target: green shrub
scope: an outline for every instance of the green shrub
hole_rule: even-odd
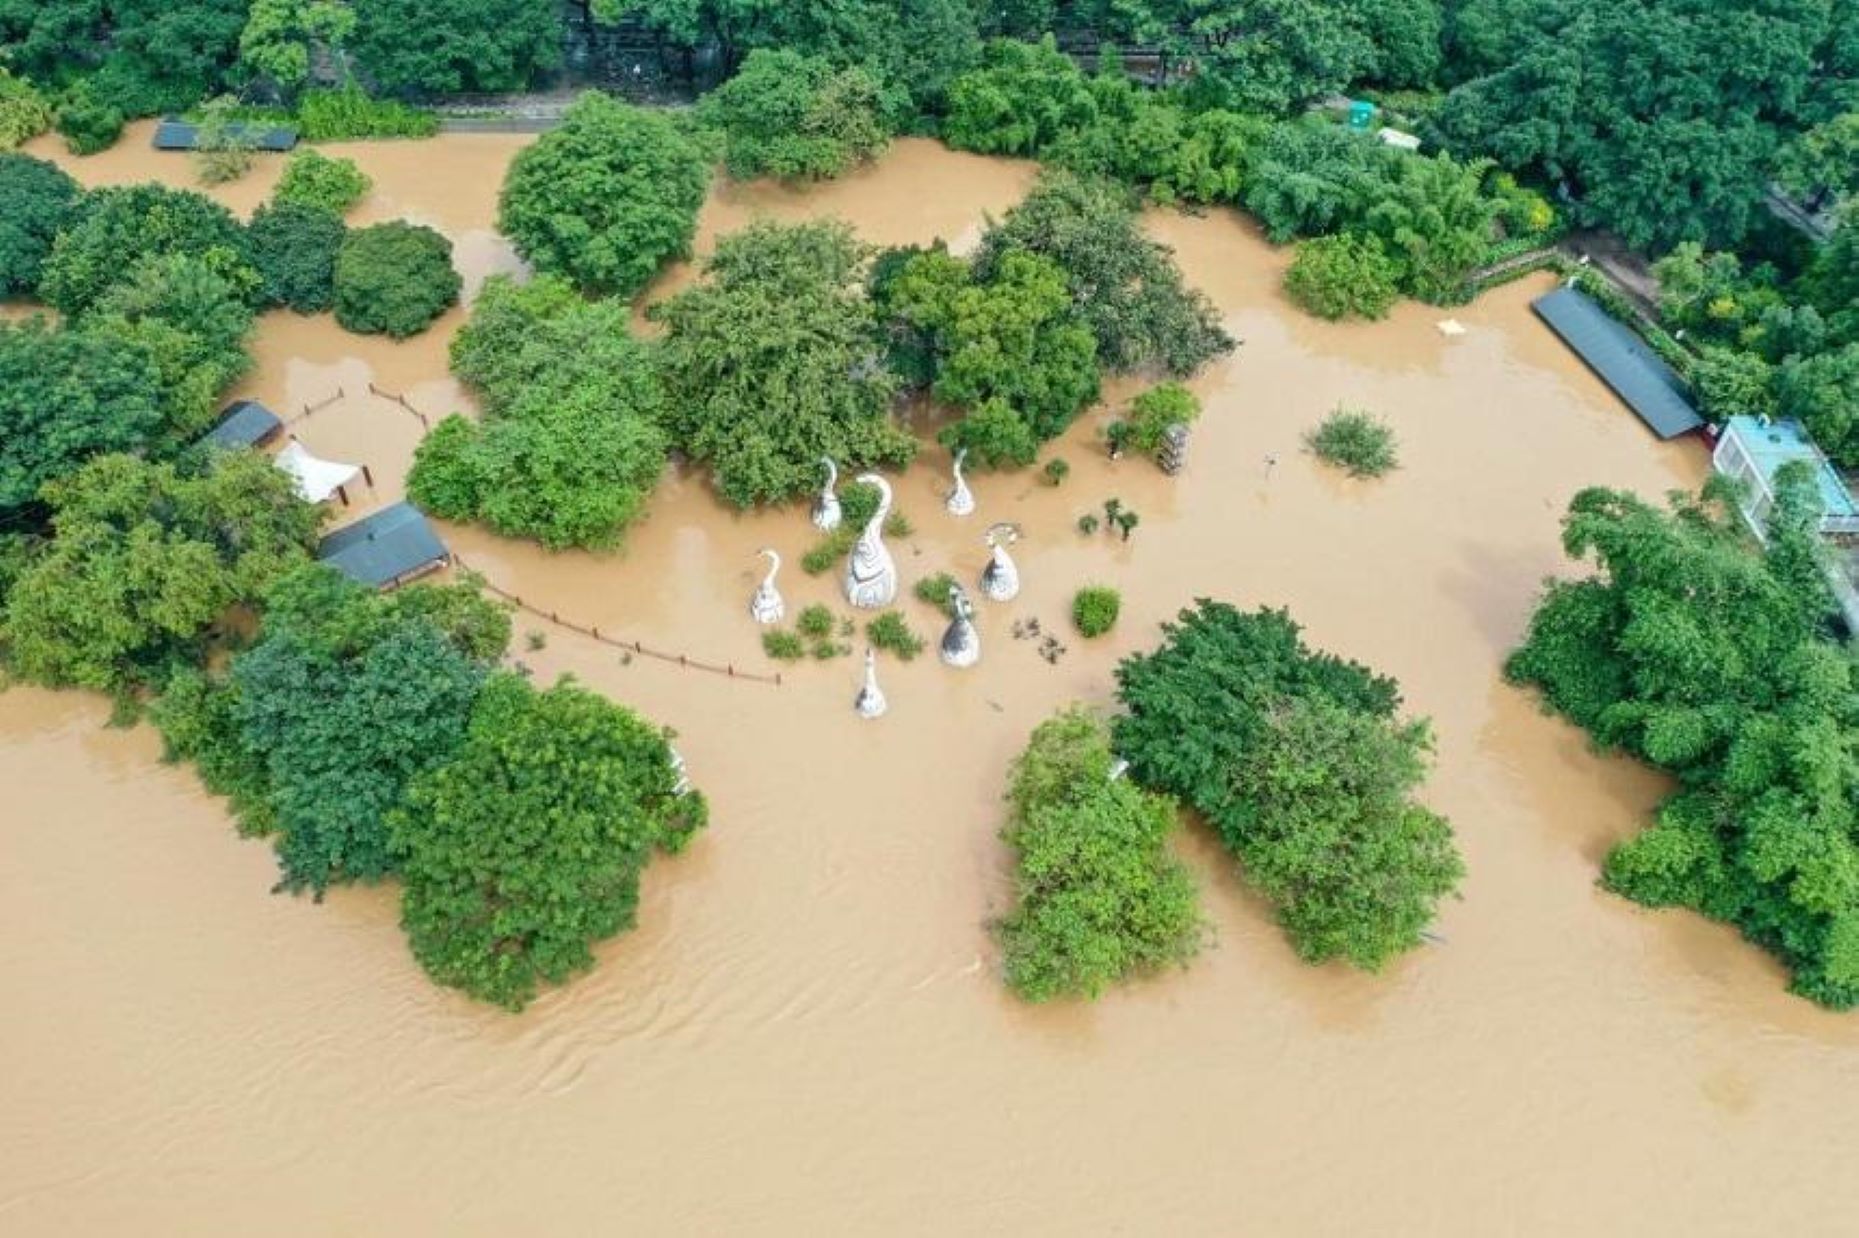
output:
[[[1011,811],[1002,836],[1015,855],[1015,907],[994,927],[1002,946],[1005,981],[1020,997],[1034,1002],[1068,996],[1095,998],[1112,982],[1186,962],[1196,954],[1205,934],[1191,877],[1167,845],[1177,819],[1174,801],[1112,776],[1113,757],[1105,724],[1076,706],[1041,724],[1012,768],[1007,796]]]
[[[850,550],[859,533],[859,529],[846,522],[839,528],[825,535],[802,555],[800,562],[803,571],[810,575],[819,575],[833,568]]]
[[[1174,424],[1188,425],[1198,418],[1202,408],[1199,401],[1184,385],[1169,381],[1144,391],[1132,401],[1128,420],[1116,424],[1126,427],[1121,436],[1122,446],[1153,456],[1163,446],[1167,429]]]
[[[801,611],[796,624],[797,631],[803,636],[817,640],[831,635],[836,625],[831,610],[825,605],[816,603],[808,606]]]
[[[950,600],[957,583],[953,576],[946,572],[940,572],[932,576],[920,579],[913,585],[913,593],[917,599],[946,613],[950,610]]]
[[[444,236],[425,226],[393,221],[350,232],[338,252],[334,274],[335,317],[346,329],[364,334],[383,333],[403,339],[424,330],[458,300],[462,281],[451,263],[452,244]]]
[[[1043,470],[1043,474],[1050,485],[1056,487],[1062,484],[1070,474],[1070,466],[1067,461],[1062,458],[1053,458],[1048,461]]]
[[[435,114],[394,100],[372,98],[352,83],[340,89],[307,91],[299,100],[296,116],[300,137],[308,142],[329,142],[362,139],[431,137],[439,131],[439,117]]]
[[[1079,516],[1076,523],[1079,533],[1088,536],[1093,535],[1100,530],[1100,519],[1093,513],[1087,513]]]
[[[351,159],[326,157],[313,149],[303,149],[290,156],[273,194],[274,201],[322,208],[339,217],[345,214],[368,194],[373,182]]]
[[[29,82],[11,75],[0,67],[0,151],[14,149],[47,130],[53,122],[53,110],[41,93]]]
[[[762,635],[762,644],[765,652],[770,658],[782,661],[796,661],[807,655],[807,647],[801,636],[785,630],[776,629],[765,631]]]
[[[1074,624],[1083,637],[1093,638],[1109,632],[1116,624],[1120,611],[1120,594],[1116,589],[1106,586],[1087,586],[1079,590],[1074,596],[1071,613]]]
[[[98,153],[114,145],[119,139],[125,126],[125,117],[123,112],[99,96],[87,80],[81,79],[66,89],[57,107],[55,125],[72,154],[83,156]]]
[[[202,109],[197,129],[196,145],[193,156],[199,181],[208,185],[225,184],[243,177],[253,166],[256,155],[256,141],[246,125],[232,115],[233,101],[229,98],[214,99]]]
[[[885,612],[869,622],[866,631],[871,644],[876,648],[891,652],[904,661],[911,661],[925,648],[925,641],[911,629],[901,612],[893,610]]]
[[[1294,302],[1312,314],[1332,321],[1353,316],[1375,319],[1383,318],[1398,298],[1399,265],[1385,253],[1378,239],[1345,233],[1298,242],[1295,257],[1285,276],[1285,290]]]
[[[1354,477],[1378,477],[1396,468],[1398,461],[1395,436],[1391,428],[1367,412],[1339,408],[1326,417],[1316,430],[1306,435],[1305,441],[1310,450],[1324,461],[1345,469]]]

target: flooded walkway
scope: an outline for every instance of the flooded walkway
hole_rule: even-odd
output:
[[[101,701],[19,688],[0,695],[0,980],[0,1232],[11,1233],[1258,1233],[1843,1233],[1859,1201],[1852,1160],[1859,1024],[1791,998],[1762,954],[1690,914],[1648,914],[1593,887],[1600,856],[1643,822],[1662,785],[1632,764],[1604,759],[1497,677],[1546,574],[1563,570],[1557,520],[1577,488],[1606,483],[1654,495],[1701,479],[1701,449],[1656,443],[1527,313],[1533,279],[1454,312],[1469,334],[1443,339],[1428,308],[1404,304],[1383,324],[1334,326],[1296,315],[1277,290],[1284,260],[1234,216],[1152,218],[1245,345],[1193,383],[1208,405],[1182,478],[1102,457],[1094,414],[1059,449],[1073,473],[1057,490],[1030,474],[977,478],[978,516],[945,516],[946,459],[933,448],[898,488],[918,532],[895,546],[903,575],[980,571],[986,522],[1018,520],[1026,590],[1013,605],[983,608],[980,668],[883,665],[891,715],[875,725],[854,718],[852,661],[795,667],[779,690],[680,671],[518,618],[517,656],[546,678],[566,670],[669,725],[713,807],[713,826],[688,853],[648,871],[638,930],[602,947],[598,971],[513,1018],[426,982],[402,944],[392,890],[341,890],[322,906],[273,895],[269,848],[240,840],[188,771],[161,766],[151,731],[106,731]],[[1117,657],[1155,642],[1155,624],[1200,595],[1289,607],[1315,643],[1391,672],[1438,731],[1439,763],[1424,798],[1453,819],[1470,874],[1429,947],[1377,978],[1300,964],[1209,837],[1183,834],[1218,944],[1192,967],[1081,1006],[1028,1009],[1002,991],[985,927],[1006,893],[997,804],[1006,765],[1037,721],[1070,699],[1109,703]],[[699,479],[671,477],[622,553],[553,555],[473,529],[447,528],[448,540],[505,587],[648,642],[759,666],[758,634],[744,613],[764,544],[793,559],[811,540],[803,510],[744,517],[718,508]],[[339,388],[351,394],[300,429],[315,453],[369,463],[389,499],[420,432],[369,381],[437,414],[468,406],[443,364],[457,315],[405,345],[347,335],[326,320],[267,317],[247,393],[286,411]],[[706,208],[701,245],[758,213],[844,215],[875,243],[971,238],[1030,185],[1031,169],[905,141],[877,168],[809,193],[727,187]],[[489,229],[501,167],[523,138],[453,134],[429,143],[352,147],[378,185],[357,219],[413,214],[451,233],[474,277],[512,263]],[[1300,451],[1300,436],[1338,403],[1375,409],[1398,428],[1403,467],[1377,484],[1338,478]],[[1123,623],[1049,666],[1009,626],[1029,616],[1062,631],[1071,591],[1090,581],[1124,591]],[[184,162],[129,148],[74,166],[85,179],[188,178]],[[1078,534],[1074,520],[1114,495],[1143,518],[1129,544]],[[838,599],[834,576],[783,575],[789,608]],[[249,208],[264,176],[224,195]],[[939,623],[907,599],[920,632]]]

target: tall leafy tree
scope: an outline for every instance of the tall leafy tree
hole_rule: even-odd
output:
[[[189,438],[210,424],[222,392],[245,373],[251,363],[245,347],[254,322],[253,310],[234,285],[203,260],[180,253],[141,259],[124,282],[112,286],[86,313],[84,331],[118,337],[139,344],[158,365],[166,426],[171,437]]]
[[[13,152],[0,152],[0,299],[33,294],[38,286],[42,270],[56,234],[65,224],[79,196],[79,187],[69,175],[51,163]]]
[[[662,354],[672,440],[691,460],[710,465],[718,493],[739,506],[776,501],[810,491],[818,483],[818,460],[830,455],[843,466],[902,465],[914,455],[915,442],[889,415],[897,381],[885,366],[875,311],[861,284],[867,253],[844,223],[827,221],[788,226],[760,221],[720,242],[701,283],[654,307],[650,313],[667,327]]]
[[[512,163],[500,199],[498,227],[537,270],[567,276],[588,292],[628,296],[642,289],[668,259],[687,257],[709,178],[708,162],[699,146],[666,114],[633,107],[591,92],[576,100],[559,126],[520,153]]]
[[[1235,346],[1206,295],[1187,287],[1169,249],[1144,235],[1128,193],[1111,184],[1064,174],[1048,174],[1021,203],[985,232],[975,267],[980,280],[989,281],[1007,253],[1022,251],[1043,256],[1064,271],[1075,307],[1096,338],[1098,354],[1107,369],[1119,372],[1153,367],[1182,376]]]
[[[498,674],[485,685],[472,712],[466,739],[453,759],[414,779],[404,807],[391,818],[392,844],[404,854],[402,920],[415,956],[434,979],[486,1001],[521,1010],[544,986],[560,984],[593,966],[591,946],[630,927],[635,919],[640,875],[655,849],[679,850],[705,821],[704,803],[696,792],[680,793],[681,779],[664,734],[629,711],[567,681],[541,692],[516,675]]]
[[[352,0],[356,24],[350,45],[364,71],[385,90],[397,93],[452,93],[464,91],[519,91],[538,84],[560,67],[563,36],[560,5],[518,0]]]
[[[114,285],[130,277],[143,258],[180,254],[200,260],[250,299],[256,300],[260,283],[251,265],[245,229],[228,210],[202,195],[152,184],[95,189],[81,197],[68,225],[59,233],[44,267],[40,297],[68,316],[80,315]]]
[[[1608,887],[1648,905],[1688,907],[1732,924],[1791,967],[1795,991],[1838,1008],[1859,1004],[1859,749],[1859,686],[1851,651],[1825,633],[1831,603],[1822,578],[1817,545],[1818,491],[1811,469],[1793,464],[1778,472],[1764,551],[1748,540],[1720,485],[1665,512],[1628,494],[1592,488],[1576,496],[1564,524],[1564,548],[1599,569],[1582,579],[1551,584],[1507,670],[1514,679],[1540,687],[1550,705],[1606,747],[1622,750],[1676,775],[1682,788],[1661,809],[1655,826],[1611,852],[1603,876]]]
[[[135,450],[152,442],[163,429],[162,379],[154,357],[138,343],[119,335],[52,328],[39,318],[19,323],[0,323],[0,512],[14,513],[37,500],[41,488],[99,454]]]
[[[391,221],[347,232],[336,252],[331,283],[335,316],[345,328],[360,333],[385,333],[397,339],[420,333],[458,300],[462,281],[451,261],[452,243],[434,229],[401,221]]]
[[[44,488],[55,534],[17,579],[8,597],[2,637],[13,672],[36,683],[123,692],[164,681],[172,670],[198,657],[208,630],[234,606],[256,603],[277,576],[305,561],[322,514],[297,496],[290,479],[259,452],[220,453],[187,470],[119,454],[101,456]]]
[[[701,111],[706,121],[721,128],[724,135],[724,160],[730,176],[745,179],[766,175],[786,179],[832,178],[880,153],[888,139],[879,112],[879,83],[863,68],[835,70],[827,60],[786,50],[752,52],[737,75],[704,99]]]

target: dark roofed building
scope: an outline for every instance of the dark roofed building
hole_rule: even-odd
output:
[[[234,122],[228,126],[229,135],[237,137],[258,151],[279,153],[292,150],[298,143],[298,131],[287,126],[269,126],[252,123]],[[171,117],[159,122],[153,134],[153,148],[165,151],[190,151],[198,149],[200,128],[197,124]]]
[[[222,413],[220,420],[202,437],[203,444],[229,449],[233,449],[260,445],[277,433],[282,427],[282,421],[265,406],[254,401],[242,400],[229,405]]]
[[[360,583],[384,590],[442,566],[449,560],[449,553],[421,512],[410,504],[402,501],[323,537],[316,557]]]
[[[1563,287],[1534,300],[1532,310],[1663,440],[1701,429],[1705,422],[1684,394],[1684,385],[1677,373],[1629,328],[1612,317],[1588,296],[1572,287]]]

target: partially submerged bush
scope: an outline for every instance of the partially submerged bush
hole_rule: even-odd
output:
[[[1120,594],[1116,589],[1106,586],[1089,586],[1079,589],[1074,597],[1071,611],[1074,624],[1083,636],[1090,638],[1105,634],[1114,627],[1120,612]]]
[[[11,75],[0,67],[0,151],[14,149],[42,133],[51,126],[53,118],[52,108],[43,95],[29,82]]]
[[[1361,478],[1379,477],[1397,467],[1398,460],[1395,436],[1391,428],[1368,412],[1338,408],[1305,438],[1310,450],[1324,461],[1345,469],[1353,476]]]
[[[1344,233],[1298,242],[1294,259],[1285,276],[1285,292],[1302,308],[1319,317],[1332,320],[1354,317],[1381,319],[1398,299],[1399,264],[1386,254],[1377,238]]]
[[[918,580],[913,587],[913,593],[917,599],[947,613],[950,607],[951,596],[957,585],[955,578],[948,572],[940,572],[935,575]]]
[[[879,115],[879,84],[863,67],[836,68],[823,57],[763,48],[751,51],[736,76],[706,96],[699,108],[704,119],[724,130],[726,167],[732,178],[745,179],[766,175],[786,179],[832,178],[881,152],[888,138]]]
[[[1112,425],[1123,428],[1112,438],[1120,447],[1153,456],[1162,448],[1170,425],[1188,425],[1198,418],[1202,408],[1198,398],[1181,383],[1167,382],[1145,390],[1132,401],[1128,418]]]
[[[310,142],[327,142],[362,139],[431,137],[438,132],[440,118],[435,114],[392,99],[375,98],[351,83],[339,89],[307,91],[299,100],[296,115],[301,139]]]
[[[806,656],[807,646],[801,636],[789,631],[778,629],[766,630],[762,635],[762,644],[765,652],[770,658],[782,661],[796,661]]]
[[[326,157],[313,149],[304,149],[290,156],[273,194],[274,201],[322,208],[338,216],[344,215],[369,192],[373,182],[351,159]]]
[[[904,661],[910,661],[925,648],[925,641],[912,630],[900,611],[885,611],[867,624],[867,636],[874,647],[891,652]]]
[[[1005,981],[1021,997],[1034,1002],[1060,997],[1096,997],[1116,981],[1187,962],[1197,953],[1205,933],[1191,876],[1167,846],[1177,818],[1173,800],[1112,776],[1113,757],[1105,724],[1076,706],[1039,725],[1012,770],[1008,793],[1009,819],[1001,834],[1015,855],[1015,907],[994,927],[1002,946]]]
[[[803,609],[798,617],[796,625],[797,630],[802,636],[817,640],[831,635],[836,625],[832,612],[826,605],[815,603]]]

